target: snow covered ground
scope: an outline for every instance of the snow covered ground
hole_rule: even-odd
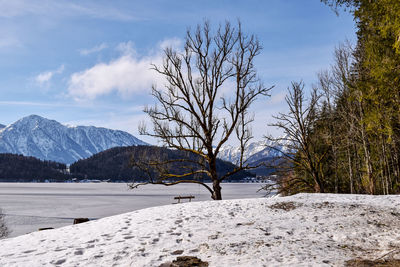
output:
[[[145,208],[170,204],[174,202],[173,198],[178,195],[195,195],[194,201],[210,200],[210,195],[202,186],[191,184],[183,184],[170,187],[150,185],[130,191],[125,183],[0,183],[0,209],[6,214],[5,219],[11,231],[10,237],[32,232],[44,227],[51,227],[55,228],[72,224],[74,218],[84,217],[94,219],[110,216]],[[265,193],[256,191],[261,188],[261,184],[223,184],[223,196],[226,199],[260,197]]]
[[[393,257],[400,257],[400,196],[341,195],[325,194],[299,194],[291,197],[282,197],[196,202],[143,209],[90,222],[56,229],[33,233],[0,241],[0,266],[48,266],[52,265],[73,266],[157,266],[175,259],[180,255],[188,255],[197,257],[213,266],[343,266],[346,261],[358,257],[366,259],[385,259]]]

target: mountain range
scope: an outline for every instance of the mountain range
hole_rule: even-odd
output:
[[[70,164],[80,159],[87,158],[94,154],[113,147],[139,145],[148,145],[127,132],[91,126],[70,126],[64,125],[54,120],[50,120],[37,115],[30,115],[19,120],[7,126],[0,125],[0,153],[6,153],[21,154],[27,156],[32,156],[44,160],[50,160]]]
[[[127,132],[91,126],[70,126],[64,125],[54,120],[47,119],[37,115],[30,115],[19,120],[7,126],[0,124],[0,153],[4,153],[21,154],[25,156],[32,156],[43,160],[47,160],[70,164],[79,160],[88,158],[97,153],[116,147],[123,147],[143,145],[149,145]],[[244,158],[250,164],[256,164],[270,160],[280,155],[277,150],[271,149],[272,143],[266,140],[256,142],[251,143],[245,148]],[[236,164],[239,162],[240,152],[239,147],[228,145],[222,148],[219,155],[220,159]],[[285,145],[278,146],[278,150],[285,150]],[[265,171],[256,174],[264,174],[270,172],[269,169]]]
[[[256,168],[249,171],[260,176],[268,176],[274,173],[276,167],[271,167],[281,162],[280,156],[282,156],[282,152],[288,152],[289,147],[286,143],[277,144],[267,140],[261,140],[263,141],[253,142],[246,146],[244,154],[244,160],[251,166],[260,166]],[[227,145],[221,149],[219,158],[224,160],[229,161],[237,165],[240,159],[240,147],[230,146],[232,145]]]
[[[263,141],[253,142],[246,146],[244,154],[244,160],[251,164],[252,163],[257,162],[263,159],[270,158],[275,158],[281,155],[280,151],[286,151],[287,147],[283,144],[278,146],[267,140],[261,140]],[[220,151],[220,158],[224,160],[229,161],[233,163],[238,163],[240,159],[240,147],[228,145],[223,147]],[[270,148],[274,147],[275,149]]]

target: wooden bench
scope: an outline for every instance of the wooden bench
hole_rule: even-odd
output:
[[[191,200],[195,198],[194,196],[191,195],[187,196],[177,196],[173,198],[176,200],[178,200],[178,202],[172,204],[176,204],[180,203],[181,199],[189,199],[189,202],[191,202]]]

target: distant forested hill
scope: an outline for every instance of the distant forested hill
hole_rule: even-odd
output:
[[[65,164],[49,161],[43,161],[33,157],[28,157],[21,155],[5,153],[6,154],[0,154],[0,182],[18,182],[41,181],[49,180],[54,181],[63,181],[69,178],[69,176],[63,173],[66,168]]]
[[[78,178],[97,179],[109,179],[112,181],[126,181],[126,182],[143,180],[145,176],[141,170],[132,168],[130,165],[131,158],[136,159],[143,159],[154,160],[161,157],[164,160],[180,159],[186,156],[183,152],[154,146],[132,146],[130,147],[116,147],[96,154],[86,159],[78,161],[71,165],[70,169],[73,176]],[[235,165],[219,159],[217,163],[219,172],[224,173],[234,169]],[[255,175],[248,172],[242,171],[233,176],[230,180],[238,180]],[[183,170],[176,164],[170,168],[173,168],[178,174]],[[207,177],[197,177],[201,180],[207,180]]]
[[[72,178],[85,179],[95,179],[126,182],[139,181],[143,181],[145,177],[144,173],[140,170],[136,168],[132,168],[130,164],[131,159],[154,160],[159,157],[165,160],[171,160],[185,158],[185,154],[181,151],[177,151],[159,147],[151,146],[131,146],[129,147],[117,147],[95,154],[89,158],[77,161],[70,166],[70,175],[65,172],[66,168],[66,164],[50,161],[43,161],[34,157],[28,157],[21,155],[5,153],[0,155],[0,182],[26,182],[35,181],[42,182],[46,180],[57,182],[63,182]],[[225,173],[234,169],[235,165],[222,160],[218,160],[217,165],[220,173]],[[255,175],[248,172],[242,171],[232,177],[231,182]],[[176,173],[181,173],[187,170],[181,167],[180,164],[174,164],[169,167]],[[201,176],[196,178],[207,182],[207,177]],[[196,160],[194,157],[190,160]]]

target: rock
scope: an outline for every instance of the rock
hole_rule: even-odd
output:
[[[87,218],[75,218],[73,222],[73,224],[77,224],[87,222],[90,220]]]
[[[192,256],[178,256],[177,259],[172,262],[171,267],[207,267],[209,266],[208,262],[204,262],[200,259],[196,257]]]

